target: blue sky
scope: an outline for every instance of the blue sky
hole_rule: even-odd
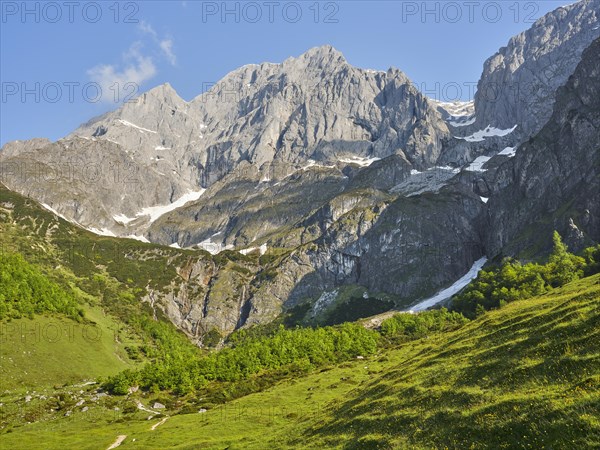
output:
[[[230,71],[247,63],[280,62],[318,45],[331,44],[342,52],[350,63],[358,67],[385,70],[391,66],[401,69],[429,95],[443,100],[468,99],[481,73],[483,62],[514,35],[530,27],[533,20],[570,1],[504,2],[340,1],[204,2],[200,1],[84,2],[3,2],[0,23],[0,75],[2,86],[0,125],[0,145],[12,140],[45,137],[55,140],[67,134],[92,117],[118,107],[118,102],[129,94],[144,91],[168,81],[184,99],[189,100]]]

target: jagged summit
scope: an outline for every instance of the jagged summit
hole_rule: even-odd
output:
[[[511,38],[506,46],[485,61],[483,71],[474,100],[475,104],[476,121],[472,128],[479,130],[491,125],[503,129],[508,129],[519,123],[519,132],[523,139],[538,131],[550,117],[552,112],[554,93],[558,87],[565,83],[581,59],[581,55],[594,39],[600,38],[600,0],[585,0],[561,7],[545,15],[536,21],[531,28]]]
[[[340,64],[338,65],[348,64],[343,54],[332,46],[330,45],[322,45],[324,46],[314,47],[308,50],[296,58],[291,58],[286,61],[292,60],[301,62],[309,66],[315,66],[320,67],[332,64]]]
[[[151,96],[165,101],[174,100],[179,101],[183,101],[183,100],[169,82],[166,82],[147,91],[141,95]]]

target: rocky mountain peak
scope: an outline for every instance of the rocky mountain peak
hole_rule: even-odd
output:
[[[581,59],[582,52],[600,35],[600,0],[586,0],[556,9],[537,20],[531,28],[511,38],[506,46],[500,49],[485,62],[475,98],[476,121],[472,129],[479,130],[491,124],[502,129],[512,128],[515,124],[519,124],[520,140],[524,140],[539,130],[551,116],[555,92],[557,88],[565,83]]]
[[[171,84],[167,82],[157,86],[149,90],[141,96],[152,97],[165,101],[182,101],[181,97],[180,97],[176,91],[171,85]]]
[[[174,106],[181,106],[187,103],[187,102],[183,100],[169,83],[164,83],[153,88],[142,94],[135,100],[125,105],[125,109],[127,109],[127,105],[144,104],[158,105],[163,104]]]
[[[322,45],[324,46],[315,47],[310,49],[298,57],[296,58],[291,58],[287,61],[296,61],[311,67],[325,67],[333,65],[344,65],[348,63],[342,53],[330,45]]]

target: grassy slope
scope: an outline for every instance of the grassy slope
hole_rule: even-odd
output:
[[[25,318],[0,323],[0,391],[39,388],[61,384],[70,384],[114,374],[124,369],[133,367],[132,361],[127,357],[123,344],[115,339],[121,328],[118,322],[102,313],[101,308],[85,306],[84,311],[89,323],[80,323],[61,316],[35,316],[33,320]]]
[[[120,447],[129,448],[445,448],[594,448],[600,445],[600,392],[597,388],[600,381],[600,274],[570,284],[541,297],[512,303],[499,310],[488,313],[459,330],[408,343],[369,359],[355,361],[295,380],[286,381],[262,393],[253,394],[207,412],[174,416],[153,431],[150,427],[159,420],[147,421],[132,413],[129,420],[116,420],[114,412],[92,410],[94,419],[80,412],[67,419],[26,425],[0,437],[8,448],[38,448],[42,434],[49,448],[106,448],[121,433],[128,436]]]
[[[132,292],[149,276],[143,273],[130,283],[120,283],[102,268],[109,266],[111,260],[117,259],[118,264],[111,271],[116,274],[122,268],[126,268],[125,258],[114,258],[126,250],[135,251],[159,247],[130,240],[119,241],[115,239],[99,237],[73,226],[40,207],[37,203],[8,190],[0,183],[0,252],[18,252],[44,276],[76,295],[85,313],[86,322],[80,323],[60,315],[37,315],[32,319],[0,320],[0,393],[15,390],[7,395],[33,388],[43,389],[56,385],[70,384],[113,374],[135,365],[124,350],[125,345],[139,344],[140,340],[120,318],[106,313],[100,298],[104,292],[103,287],[96,287],[94,292],[88,288],[94,275],[101,274],[112,281],[115,290],[123,292],[130,288]],[[164,267],[158,270],[149,261],[139,265],[134,261],[129,265],[143,267],[152,272],[165,273]]]

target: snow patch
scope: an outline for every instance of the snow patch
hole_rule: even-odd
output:
[[[209,238],[195,245],[198,247],[208,252],[213,255],[217,254],[221,252],[223,247],[222,244],[212,242]]]
[[[156,145],[155,150],[170,150],[173,148],[171,147],[157,146]]]
[[[438,101],[440,100],[428,99],[433,103],[447,112],[450,117],[449,119],[453,120],[457,118],[468,117],[472,116],[474,111],[474,101],[463,102],[463,101],[448,102]]]
[[[459,173],[460,171],[460,169],[449,166],[434,166],[434,167],[427,169],[427,171],[438,170],[450,171],[454,173]]]
[[[125,237],[127,238],[137,240],[146,243],[150,243],[150,242],[146,237],[142,236],[133,235],[129,235]]]
[[[131,222],[137,219],[128,217],[123,214],[118,214],[120,215],[114,215],[113,218],[116,222],[122,224],[122,225],[126,225]]]
[[[447,166],[436,166],[428,169],[423,172],[414,169],[410,171],[411,176],[399,184],[393,187],[390,191],[392,193],[399,193],[409,197],[421,194],[425,192],[437,192],[443,187],[447,185],[447,182],[460,172],[460,169]]]
[[[469,136],[463,137],[453,136],[458,139],[465,140],[468,142],[480,142],[484,141],[488,137],[502,137],[507,135],[513,132],[517,128],[517,124],[513,128],[507,129],[501,129],[493,127],[490,125],[484,129],[476,132]]]
[[[488,169],[483,169],[482,166],[491,159],[491,157],[483,156],[479,156],[468,166],[464,169],[467,171],[476,172],[484,172]]]
[[[66,218],[66,217],[55,210],[55,209],[44,203],[40,203],[44,208],[61,218],[68,222],[76,225],[99,236],[113,237],[117,237],[112,231],[106,228],[99,229],[92,227],[86,227],[74,220]]]
[[[42,206],[46,209],[51,212],[55,215],[69,222],[73,222],[72,221],[68,219],[63,215],[58,212],[54,209],[48,205],[44,203],[41,203]]]
[[[168,246],[174,248],[179,249],[181,248],[177,242],[173,243]]]
[[[265,254],[268,248],[266,242],[259,247],[253,247],[245,249],[239,250],[239,253],[246,255],[258,249],[261,256]]]
[[[448,122],[451,125],[455,127],[462,127],[466,126],[471,125],[476,122],[476,117],[474,116],[465,121],[457,122],[452,120]]]
[[[363,167],[367,167],[371,165],[373,163],[380,160],[381,158],[374,157],[370,158],[355,156],[352,156],[348,157],[339,159],[340,162],[351,164],[355,164],[360,166]]]
[[[121,119],[117,119],[118,122],[126,126],[135,128],[142,132],[148,132],[152,133],[157,134],[157,132],[146,128],[141,127],[132,123]]]
[[[205,189],[198,191],[189,191],[177,200],[169,205],[163,205],[143,208],[140,212],[136,214],[137,217],[142,216],[149,216],[151,223],[155,221],[163,215],[170,212],[183,206],[189,202],[194,201],[199,199],[205,191]]]
[[[326,168],[335,168],[335,165],[326,166],[326,165],[317,164],[317,162],[311,159],[309,159],[306,165],[302,167],[301,166],[301,170],[305,171],[313,167]],[[286,178],[292,175],[294,173],[290,173]]]
[[[405,312],[421,311],[429,308],[449,298],[464,288],[474,279],[475,279],[478,273],[487,261],[487,257],[483,257],[475,262],[468,272],[449,287],[439,292],[435,295],[418,303]]]
[[[487,203],[489,199],[490,198],[486,197],[480,196],[480,199],[485,203]]]
[[[85,228],[89,231],[95,234],[102,236],[112,237],[116,237],[116,236],[113,232],[106,228],[100,229],[99,229],[91,227],[89,228]]]
[[[207,239],[199,243],[195,245],[195,246],[204,250],[208,252],[213,255],[217,254],[225,250],[230,250],[234,248],[233,245],[225,245],[225,246],[221,243],[215,243],[210,240],[211,239]]]
[[[512,158],[513,157],[516,155],[516,147],[507,147],[497,154],[507,156]]]

